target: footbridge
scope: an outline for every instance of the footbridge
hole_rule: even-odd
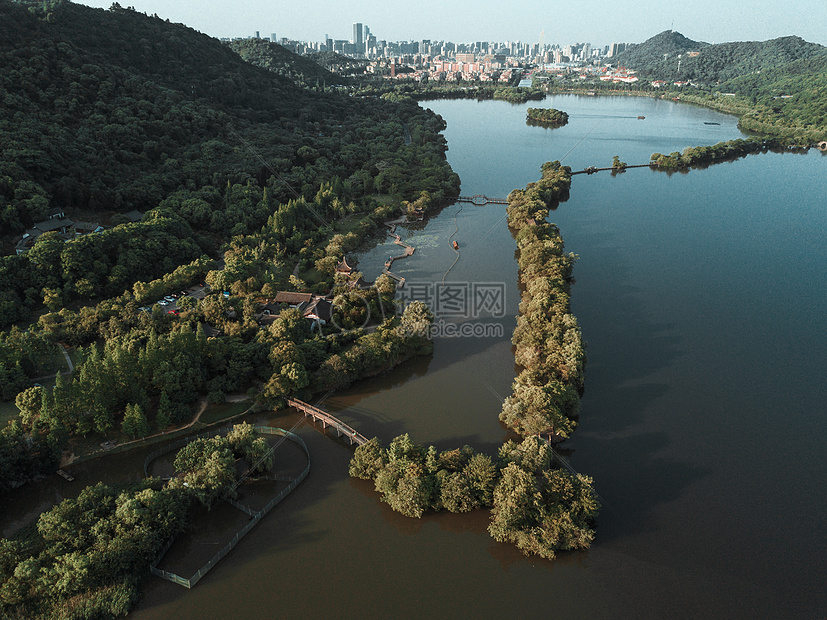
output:
[[[329,426],[336,431],[338,437],[344,436],[349,440],[351,445],[361,446],[367,443],[368,439],[358,432],[326,411],[297,399],[291,398],[287,400],[288,405],[303,413],[306,417],[310,417],[314,424],[317,420],[321,421],[323,430]]]
[[[457,199],[458,202],[464,202],[471,203],[477,206],[482,206],[489,203],[498,204],[508,204],[508,201],[504,199],[494,198],[478,194],[473,196],[459,196]]]

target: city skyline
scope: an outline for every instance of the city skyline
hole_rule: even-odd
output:
[[[182,0],[172,5],[160,0],[133,0],[128,4],[139,11],[181,23],[217,38],[251,37],[256,31],[302,41],[323,41],[326,35],[333,39],[351,39],[353,23],[364,23],[379,40],[398,41],[427,39],[463,42],[479,40],[537,42],[543,32],[546,43],[589,42],[596,46],[605,46],[615,42],[639,43],[665,30],[673,29],[692,39],[709,43],[770,39],[795,34],[811,42],[827,45],[827,15],[824,0],[803,0],[793,4],[762,0],[721,3],[705,0],[666,3],[653,0],[586,0],[568,7],[534,1],[516,6],[490,2],[463,2],[449,4],[427,0],[414,4],[394,5],[391,10],[386,3],[367,0],[356,8],[339,0],[324,0],[300,7],[282,2],[271,3],[253,0],[229,11],[225,2]],[[111,7],[111,0],[84,0],[81,4],[101,8]]]

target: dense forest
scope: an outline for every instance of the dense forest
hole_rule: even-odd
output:
[[[322,89],[326,86],[342,85],[347,83],[346,79],[336,73],[330,71],[312,60],[302,56],[297,56],[280,45],[263,39],[251,38],[230,41],[227,45],[243,59],[252,64],[269,70],[292,80],[299,86]]]
[[[818,58],[827,59],[827,47],[807,42],[799,37],[791,36],[760,42],[732,42],[712,45],[693,41],[674,31],[665,31],[638,45],[632,46],[612,59],[614,64],[634,69],[644,78],[672,81],[685,80],[708,84],[722,83],[741,76],[761,73],[766,70],[777,69],[797,61]]]
[[[273,174],[245,145],[245,141],[281,177],[274,199],[295,198],[288,186],[310,199],[318,188],[320,179],[347,178],[366,170],[373,181],[382,169],[395,167],[402,140],[401,124],[417,113],[415,106],[377,105],[375,101],[326,95],[297,87],[291,80],[247,63],[224,44],[187,28],[117,7],[104,12],[60,0],[45,15],[8,0],[0,0],[0,88],[4,113],[0,131],[3,147],[2,193],[8,202],[3,211],[3,226],[19,231],[53,207],[97,213],[152,209],[171,191],[246,182],[250,177],[260,184]],[[300,72],[309,65],[291,54]],[[410,170],[410,161],[401,162],[400,170]]]
[[[31,6],[0,0],[0,149],[0,230],[4,230],[7,253],[15,237],[56,207],[75,219],[94,219],[116,226],[98,235],[88,235],[66,242],[56,233],[43,234],[25,255],[0,257],[0,329],[41,307],[120,294],[138,280],[155,280],[179,265],[216,251],[229,236],[259,229],[278,206],[292,200],[313,200],[326,182],[344,206],[386,196],[393,200],[414,199],[427,190],[436,202],[458,193],[459,180],[444,160],[443,120],[408,100],[393,102],[312,92],[273,72],[246,63],[228,47],[190,29],[114,5],[108,12],[61,1]],[[133,209],[148,212],[142,221],[127,225],[120,214]],[[309,66],[290,54],[300,74]]]
[[[246,62],[226,45],[190,29],[114,5],[107,12],[59,0],[45,4],[0,1],[0,120],[2,231],[19,232],[55,208],[74,218],[95,218],[108,225],[100,233],[68,237],[56,231],[41,234],[26,253],[0,257],[0,330],[0,395],[20,410],[0,433],[0,493],[55,468],[65,450],[90,435],[120,443],[178,426],[191,418],[198,401],[222,402],[227,393],[249,391],[259,407],[276,407],[284,396],[339,388],[430,350],[428,309],[414,304],[398,317],[393,303],[394,283],[383,275],[366,287],[360,273],[335,274],[342,258],[412,204],[425,211],[458,194],[459,180],[446,163],[442,119],[412,102],[350,97],[303,87],[309,64],[277,51],[282,62],[296,61],[290,79]],[[327,327],[272,299],[284,290],[328,299]],[[53,385],[33,385],[37,376],[56,372],[44,362],[63,357],[63,345],[72,351],[75,372],[57,374]],[[130,223],[120,213],[138,207],[144,215]],[[172,295],[180,299],[172,312],[157,300]],[[195,286],[201,297],[180,293]]]

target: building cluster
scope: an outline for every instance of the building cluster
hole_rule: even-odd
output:
[[[365,72],[391,79],[411,79],[418,81],[516,83],[521,79],[532,77],[535,71],[577,80],[599,79],[604,82],[633,84],[640,80],[634,72],[612,62],[613,58],[630,47],[629,43],[613,43],[604,47],[595,47],[588,43],[578,43],[563,45],[544,43],[542,34],[538,43],[477,41],[470,43],[424,40],[395,42],[378,39],[364,23],[352,24],[352,35],[350,39],[333,39],[327,36],[321,42],[304,42],[285,38],[277,39],[275,33],[271,34],[270,41],[275,42],[300,55],[318,52],[332,52],[365,62]],[[655,80],[650,84],[655,88],[663,88],[668,82]],[[696,85],[690,82],[678,81],[673,84],[679,87]],[[685,53],[690,57],[697,56],[699,51]]]
[[[269,39],[300,55],[322,52],[333,52],[356,59],[368,61],[368,72],[399,75],[398,68],[405,66],[417,71],[419,77],[444,75],[445,80],[467,79],[471,77],[483,81],[508,81],[513,75],[504,78],[502,73],[514,67],[529,65],[533,66],[598,64],[625,50],[629,44],[613,43],[604,47],[594,47],[589,43],[578,43],[561,46],[542,42],[528,43],[516,41],[495,42],[485,41],[462,43],[424,39],[416,41],[390,41],[378,39],[365,24],[358,22],[353,24],[350,39],[334,39],[326,35],[323,41],[308,42],[276,37],[272,32]],[[254,37],[262,38],[259,30]],[[405,77],[411,77],[408,70]]]
[[[63,209],[55,208],[49,211],[45,220],[36,223],[22,235],[15,245],[15,250],[18,255],[30,250],[38,238],[48,232],[56,232],[61,240],[68,241],[83,235],[102,232],[106,228],[97,222],[75,221],[67,218]],[[123,215],[130,222],[140,221],[144,214],[136,210]]]

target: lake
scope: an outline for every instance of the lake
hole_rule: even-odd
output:
[[[577,471],[591,475],[604,504],[592,550],[560,554],[554,562],[529,557],[487,536],[487,512],[408,519],[390,511],[368,483],[346,477],[351,449],[303,425],[295,428],[311,449],[312,469],[306,481],[191,591],[153,577],[134,616],[140,618],[263,617],[384,617],[747,618],[816,618],[827,614],[827,496],[824,492],[827,384],[825,266],[827,262],[827,157],[813,150],[809,154],[765,153],[683,174],[642,169],[573,177],[571,197],[548,218],[560,226],[568,250],[578,254],[571,304],[582,328],[589,358],[579,429],[559,450]],[[406,296],[439,298],[445,291],[465,291],[466,306],[444,305],[446,323],[499,326],[502,335],[436,339],[434,353],[326,398],[323,405],[364,434],[388,440],[407,431],[415,441],[447,449],[467,443],[492,454],[508,435],[496,418],[515,374],[510,338],[519,299],[514,242],[504,222],[504,205],[454,205],[424,223],[398,230],[416,250],[415,256],[395,263],[392,270],[407,279]],[[575,169],[610,166],[614,155],[631,165],[648,163],[650,155],[740,137],[736,118],[700,108],[647,98],[557,96],[519,106],[497,101],[439,101],[422,103],[446,118],[449,161],[462,180],[462,193],[504,198],[513,189],[538,179],[542,162],[558,159]],[[26,489],[0,512],[0,526],[10,528],[14,513],[35,512],[59,495],[59,480]],[[129,455],[81,467],[76,485],[130,473],[144,457]],[[554,130],[525,125],[525,108],[543,105],[568,112],[569,125]],[[388,256],[402,253],[388,240],[359,255],[359,267],[371,280]],[[281,411],[255,419],[290,429],[301,418]],[[476,308],[472,297],[484,284],[502,304]],[[449,242],[452,233],[461,248],[458,262]]]

